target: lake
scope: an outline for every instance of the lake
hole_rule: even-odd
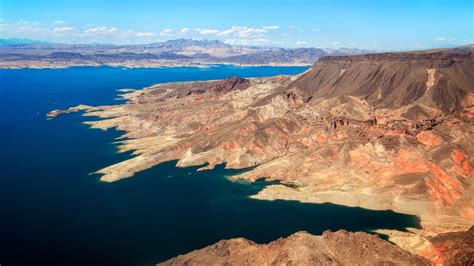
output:
[[[402,230],[406,227],[419,227],[419,221],[416,217],[387,211],[377,211],[327,204],[306,204],[289,201],[261,201],[248,198],[266,186],[264,182],[250,183],[229,181],[226,176],[238,173],[238,170],[227,170],[221,165],[210,171],[196,172],[197,167],[175,168],[175,162],[165,163],[142,172],[131,178],[112,183],[99,182],[99,176],[89,174],[108,165],[130,158],[130,153],[117,154],[113,141],[122,134],[114,130],[103,131],[90,128],[82,123],[85,119],[79,114],[64,115],[52,120],[46,120],[46,113],[54,109],[61,109],[80,104],[95,105],[118,104],[116,90],[126,88],[138,89],[162,82],[221,79],[231,76],[253,77],[302,73],[307,67],[249,67],[218,66],[209,68],[184,68],[128,69],[109,67],[79,67],[63,69],[40,69],[0,70],[0,164],[2,171],[0,179],[0,233],[2,244],[0,251],[0,265],[33,264],[48,265],[151,265],[189,251],[203,247],[223,239],[245,237],[260,243],[268,242],[301,230],[317,234],[329,229],[368,230],[381,228]]]

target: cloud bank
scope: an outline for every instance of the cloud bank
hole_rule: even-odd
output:
[[[218,39],[230,44],[245,45],[267,45],[276,42],[268,36],[270,32],[280,29],[277,25],[267,25],[259,27],[241,26],[234,26],[224,29],[183,27],[179,29],[166,28],[161,30],[153,31],[139,31],[131,29],[125,29],[117,27],[100,25],[90,25],[83,27],[74,27],[62,20],[55,20],[49,25],[42,25],[38,23],[25,21],[21,21],[10,23],[4,22],[0,22],[0,32],[3,38],[22,38],[64,43],[101,43],[124,44],[134,44],[147,43],[167,40],[173,37],[186,38],[201,38]]]

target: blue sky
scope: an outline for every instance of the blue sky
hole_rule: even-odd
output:
[[[288,47],[316,47],[329,48],[348,47],[383,50],[408,50],[474,43],[474,1],[448,0],[443,1],[431,0],[363,0],[357,1],[345,0],[281,1],[277,0],[269,1],[183,0],[165,1],[113,0],[105,1],[93,0],[70,1],[48,0],[0,0],[0,33],[2,38],[23,38],[70,43],[89,43],[93,42],[123,44],[148,43],[178,38],[217,39],[233,44],[266,45]]]

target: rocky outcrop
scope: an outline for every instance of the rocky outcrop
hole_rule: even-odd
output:
[[[175,93],[168,95],[171,96],[184,97],[193,94],[203,94],[205,93],[210,96],[213,97],[219,96],[230,92],[234,90],[244,90],[248,88],[250,84],[250,80],[237,77],[231,77],[221,81],[199,82],[191,83],[193,84],[178,83],[174,85],[181,85],[181,89],[176,91]]]
[[[353,233],[341,230],[336,232],[325,232],[320,236],[316,236],[303,232],[296,233],[286,238],[282,238],[267,244],[260,244],[241,238],[221,241],[212,245],[169,260],[157,265],[330,265],[431,265],[429,261],[405,251],[396,246],[373,235],[361,232]]]
[[[65,114],[71,113],[88,110],[93,108],[93,107],[86,105],[80,104],[80,105],[73,107],[71,107],[65,110],[53,110],[47,113],[47,118],[49,119],[54,118],[60,115]]]
[[[431,52],[393,53],[330,57],[323,57],[313,66],[313,70],[308,72],[289,86],[288,90],[299,90],[305,102],[311,99],[325,99],[340,96],[355,96],[366,101],[372,108],[379,109],[387,108],[394,109],[404,107],[419,108],[415,111],[407,110],[403,117],[415,120],[421,117],[429,117],[435,115],[430,113],[430,109],[433,108],[446,114],[462,111],[463,107],[460,103],[467,97],[473,97],[474,89],[474,63],[474,55],[472,51],[463,53],[454,51],[443,50]]]
[[[422,252],[424,256],[439,264],[450,265],[474,265],[474,227],[471,227],[467,232],[454,232],[441,234],[430,238],[431,246]]]

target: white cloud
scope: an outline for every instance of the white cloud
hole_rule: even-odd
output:
[[[255,34],[260,34],[266,32],[267,32],[267,30],[262,28],[256,28],[258,29],[253,28],[249,28],[245,27],[239,31],[238,32],[239,37],[248,37]]]
[[[72,31],[75,29],[71,27],[56,27],[58,28],[54,28],[53,31],[54,32],[65,32]]]
[[[189,32],[189,28],[187,27],[183,28],[178,32],[181,34],[185,34]]]
[[[152,32],[138,32],[136,33],[137,37],[152,37],[156,35],[156,33]]]
[[[331,45],[337,45],[341,44],[337,41],[335,41],[331,43],[333,44]]]
[[[199,28],[195,29],[196,32],[203,35],[229,36],[237,37],[242,38],[254,38],[252,39],[260,38],[264,38],[263,34],[270,32],[268,31],[279,29],[279,26],[273,25],[268,26],[263,26],[259,28],[255,28],[244,26],[233,26],[229,29],[221,30],[205,28]]]
[[[280,27],[275,25],[271,25],[269,26],[263,26],[259,28],[255,28],[244,26],[233,26],[230,28],[216,33],[217,36],[225,36],[232,35],[236,37],[245,38],[252,38],[263,37],[263,34],[268,32],[272,30],[276,30]]]
[[[211,35],[219,33],[219,30],[214,29],[202,28],[198,28],[194,30],[200,34],[205,35]]]
[[[121,29],[116,27],[94,26],[96,27],[87,28],[80,34],[74,36],[81,39],[86,39],[86,42],[114,43],[147,43],[155,40],[153,38],[158,34],[154,32],[146,32],[138,31],[127,29]]]
[[[89,25],[82,29],[74,28],[71,26],[67,26],[56,23],[57,27],[46,27],[34,22],[20,21],[12,23],[4,23],[0,22],[0,36],[7,38],[25,38],[32,39],[55,42],[72,43],[105,43],[128,44],[149,43],[157,40],[153,37],[157,35],[157,33],[151,32],[144,32],[127,29],[122,29],[115,27],[100,26],[94,25]]]
[[[270,30],[274,30],[279,29],[279,26],[275,25],[270,25],[272,26],[263,26],[264,29]]]
[[[239,36],[242,37],[248,37],[252,35],[266,33],[270,30],[275,30],[279,28],[278,26],[264,26],[260,28],[249,28],[245,27],[240,31],[239,32]]]
[[[298,45],[302,45],[308,43],[304,41],[298,41],[294,44]]]
[[[6,38],[26,38],[53,42],[74,43],[101,43],[124,44],[134,44],[156,42],[156,36],[167,37],[191,33],[191,29],[186,27],[176,31],[169,29],[165,29],[161,32],[143,31],[138,31],[130,29],[126,29],[110,26],[97,25],[89,24],[84,27],[74,27],[66,23],[58,22],[53,26],[44,26],[38,23],[23,21],[12,23],[8,23],[0,21],[0,35]],[[212,28],[197,28],[193,30],[196,34],[207,35],[212,37],[225,39],[229,43],[244,45],[258,45],[271,44],[275,45],[276,41],[269,37],[271,32],[281,28],[276,25],[265,25],[260,27],[234,26],[223,30]]]
[[[169,29],[165,29],[158,34],[161,36],[168,36],[172,35],[173,30],[168,28]]]
[[[118,33],[119,31],[119,29],[115,27],[108,27],[102,26],[99,26],[95,27],[89,28],[84,31],[86,33],[97,33],[101,34],[114,33]]]
[[[454,38],[450,38],[442,37],[438,37],[440,38],[436,38],[435,41],[440,42],[451,41],[455,41],[458,39]]]
[[[315,32],[320,32],[320,29],[318,28],[313,28],[312,31]]]
[[[10,38],[33,38],[37,36],[43,36],[51,33],[51,30],[42,27],[37,23],[25,21],[19,21],[15,23],[0,23],[0,35]]]
[[[248,38],[235,38],[233,39],[227,39],[224,41],[226,44],[235,45],[263,45],[271,43],[271,40],[264,38],[246,39]]]
[[[225,30],[218,33],[216,34],[219,36],[224,36],[229,35],[235,33],[238,29],[240,27],[234,26],[233,26],[229,29]]]
[[[53,22],[54,24],[58,25],[62,25],[67,24],[63,21],[61,20],[57,20]]]

